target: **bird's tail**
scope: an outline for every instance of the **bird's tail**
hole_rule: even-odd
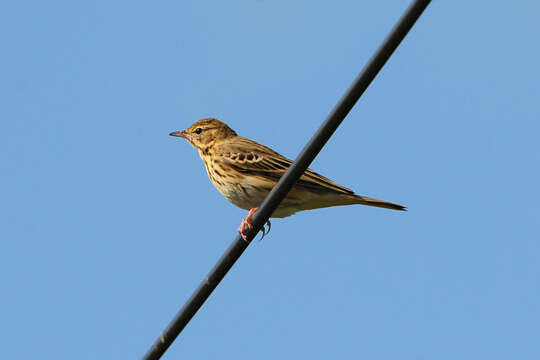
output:
[[[385,208],[395,210],[406,211],[406,207],[401,205],[389,202],[353,194],[354,195],[344,195],[344,197],[348,198],[351,204],[359,204],[377,207]]]

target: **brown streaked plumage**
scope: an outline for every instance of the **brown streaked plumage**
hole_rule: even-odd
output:
[[[224,123],[214,118],[205,118],[196,122],[184,131],[173,132],[169,135],[185,138],[197,149],[204,163],[208,175],[213,185],[231,202],[241,208],[248,210],[253,209],[248,216],[242,223],[239,230],[245,238],[244,225],[251,227],[251,218],[256,209],[292,163],[292,161],[269,148],[252,140],[238,136],[231,128]],[[289,216],[299,211],[335,206],[359,204],[398,210],[405,210],[404,206],[355,194],[352,190],[344,187],[313,171],[309,168],[301,177],[286,197],[271,216],[279,218]]]

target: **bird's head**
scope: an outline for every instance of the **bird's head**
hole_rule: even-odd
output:
[[[181,137],[189,141],[196,149],[201,150],[213,145],[215,142],[229,137],[236,136],[236,133],[226,124],[214,118],[206,118],[197,121],[186,130],[182,131],[171,132],[169,135],[174,136]]]

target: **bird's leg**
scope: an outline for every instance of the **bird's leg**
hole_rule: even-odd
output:
[[[249,230],[253,228],[252,222],[252,218],[255,213],[258,209],[259,208],[251,208],[249,212],[247,217],[243,219],[238,230],[238,231],[244,240],[247,240],[247,235],[245,232],[245,227],[247,226]],[[261,230],[262,230],[262,236],[260,240],[259,241],[263,239],[266,234],[270,231],[271,225],[270,221],[268,220],[266,224],[267,226],[268,224],[268,232],[265,229],[264,225]]]
[[[252,218],[254,214],[257,210],[259,208],[251,208],[249,212],[247,217],[243,219],[238,230],[238,231],[244,240],[247,240],[247,235],[245,232],[245,227],[247,226],[249,230],[253,228],[252,222]]]

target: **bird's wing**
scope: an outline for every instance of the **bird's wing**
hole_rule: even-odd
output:
[[[278,181],[293,162],[271,149],[263,145],[249,139],[240,137],[235,137],[233,141],[229,141],[215,146],[214,150],[215,154],[225,163],[230,166],[235,170],[246,175],[254,176],[265,179],[274,183]],[[316,192],[334,192],[346,194],[353,194],[353,191],[338,184],[308,168],[298,181],[297,185]]]

